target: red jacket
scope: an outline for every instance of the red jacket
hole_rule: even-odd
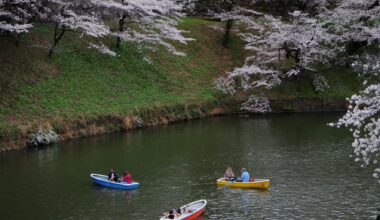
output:
[[[132,181],[132,177],[131,174],[129,174],[123,177],[123,182],[128,182],[126,183],[130,184],[134,181]]]

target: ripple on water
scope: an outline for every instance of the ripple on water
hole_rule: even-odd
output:
[[[339,130],[325,127],[326,123],[333,121],[337,118],[335,114],[302,114],[300,115],[275,115],[260,117],[242,118],[230,117],[183,123],[164,128],[147,129],[123,134],[113,134],[96,138],[82,139],[34,151],[17,152],[0,156],[0,211],[2,219],[56,219],[107,219],[117,220],[126,219],[158,219],[163,212],[202,198],[209,200],[205,215],[200,220],[243,219],[367,219],[374,218],[380,205],[380,187],[371,175],[372,170],[359,168],[348,156],[351,152],[349,135],[343,133]],[[270,178],[271,184],[269,191],[230,189],[218,189],[215,182],[224,172],[227,166],[232,166],[237,175],[242,166],[248,168],[254,178]],[[106,173],[112,165],[118,170],[128,169],[141,184],[141,188],[133,191],[110,190],[93,185],[88,175],[93,172]]]

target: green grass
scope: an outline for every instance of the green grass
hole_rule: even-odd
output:
[[[214,79],[225,72],[231,70],[234,66],[241,65],[244,55],[241,51],[242,42],[234,36],[230,49],[226,49],[221,46],[222,32],[215,31],[209,26],[220,26],[220,23],[193,18],[187,18],[180,24],[181,28],[191,31],[188,36],[197,40],[190,42],[186,45],[177,45],[179,49],[187,53],[187,57],[180,57],[172,55],[162,48],[158,48],[155,52],[147,52],[154,62],[153,66],[143,61],[144,55],[137,50],[137,45],[125,43],[118,52],[119,57],[112,57],[95,52],[85,45],[85,39],[79,41],[75,34],[71,33],[65,35],[52,59],[47,59],[47,50],[52,34],[52,28],[47,26],[37,26],[32,33],[25,36],[19,48],[12,45],[12,38],[0,43],[8,52],[4,53],[0,52],[0,78],[5,85],[2,90],[3,95],[0,99],[0,130],[4,131],[11,126],[34,122],[42,120],[49,120],[115,114],[127,115],[133,112],[153,107],[168,106],[197,103],[216,103],[216,93],[213,86]],[[109,46],[114,43],[111,39],[104,39]]]
[[[234,68],[242,65],[247,52],[243,49],[244,43],[237,36],[231,35],[230,49],[222,48],[223,33],[210,27],[213,26],[223,27],[225,24],[195,18],[187,18],[179,25],[183,29],[189,31],[188,36],[195,39],[186,45],[175,43],[178,49],[187,53],[186,57],[174,56],[161,47],[154,51],[145,51],[154,61],[153,66],[143,61],[144,55],[138,50],[137,45],[128,43],[123,44],[121,49],[117,50],[119,57],[112,57],[104,55],[87,48],[86,38],[80,39],[73,32],[65,35],[52,59],[47,58],[47,52],[53,33],[52,27],[38,25],[32,32],[24,37],[19,47],[15,47],[11,38],[7,37],[0,37],[0,94],[0,138],[13,136],[21,132],[26,127],[32,127],[41,122],[94,117],[112,115],[129,115],[137,112],[164,107],[173,107],[182,105],[211,104],[231,101],[231,97],[219,94],[214,88],[214,80]],[[335,69],[323,73],[330,85],[330,89],[320,93],[314,92],[310,77],[306,74],[297,81],[289,80],[273,90],[260,89],[255,93],[265,93],[272,99],[315,98],[343,98],[349,96],[360,89],[360,82],[353,74],[343,69]],[[106,44],[111,45],[115,43],[112,39],[104,39]]]

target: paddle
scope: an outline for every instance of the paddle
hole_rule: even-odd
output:
[[[235,179],[223,187],[218,189],[219,190],[227,188],[229,186],[235,182],[236,182],[237,178],[235,178]]]

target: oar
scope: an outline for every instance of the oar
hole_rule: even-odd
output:
[[[228,187],[235,182],[236,182],[237,178],[235,179],[226,185],[222,188],[219,188],[219,190],[224,189]]]

